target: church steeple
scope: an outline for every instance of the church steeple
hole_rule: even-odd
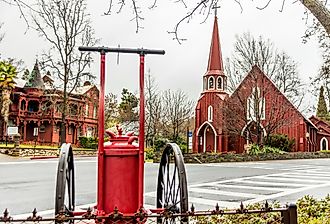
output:
[[[221,49],[219,35],[217,18],[215,15],[214,21],[212,37],[210,49],[208,65],[207,70],[209,72],[214,71],[215,73],[218,69],[218,71],[223,71],[223,65]]]
[[[227,78],[224,73],[224,69],[222,57],[221,47],[219,35],[218,22],[217,16],[215,14],[214,20],[212,36],[210,49],[209,56],[208,64],[206,73],[204,75],[204,92],[209,91],[226,92],[226,88]]]

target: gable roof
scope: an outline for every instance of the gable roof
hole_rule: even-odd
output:
[[[257,65],[254,65],[250,71],[243,79],[238,86],[234,91],[229,97],[232,97],[242,86],[247,79],[253,74],[261,75],[261,76],[266,78],[269,82],[284,98],[284,99],[304,120],[311,125],[316,129],[318,129],[317,126],[301,113],[293,103],[280,91],[276,85]]]

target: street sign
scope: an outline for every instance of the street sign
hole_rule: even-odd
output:
[[[192,141],[193,137],[192,139],[193,134],[192,131],[188,131],[188,149],[192,149],[193,143],[192,145]]]
[[[18,133],[18,127],[8,127],[7,130],[8,136],[11,136],[19,134]]]
[[[36,126],[34,129],[33,136],[38,136],[38,128]]]

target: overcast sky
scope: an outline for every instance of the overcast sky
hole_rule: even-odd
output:
[[[96,34],[96,37],[100,39],[100,45],[111,47],[118,46],[136,48],[141,47],[153,49],[164,49],[167,53],[163,56],[146,56],[146,72],[149,68],[156,80],[161,91],[170,88],[175,90],[180,88],[190,95],[190,99],[197,100],[202,90],[202,77],[206,70],[213,23],[213,15],[202,25],[204,17],[196,15],[189,24],[185,23],[180,27],[180,35],[188,40],[179,45],[167,32],[172,30],[178,20],[185,16],[185,9],[182,4],[175,3],[171,0],[158,1],[158,8],[151,10],[145,10],[143,14],[145,19],[142,23],[143,29],[136,33],[135,23],[129,20],[133,17],[131,7],[126,7],[121,14],[114,13],[110,16],[102,16],[108,5],[108,0],[88,0],[88,7]],[[249,31],[256,36],[261,35],[272,40],[277,48],[284,50],[297,62],[300,76],[306,81],[317,74],[321,61],[321,56],[315,39],[303,45],[301,37],[304,33],[306,27],[303,18],[304,9],[299,2],[292,4],[290,0],[286,5],[283,12],[279,12],[282,1],[273,1],[269,7],[261,11],[255,8],[262,1],[244,1],[242,14],[237,4],[233,0],[221,2],[221,7],[218,11],[219,27],[223,58],[230,57],[235,39],[235,35]],[[3,58],[12,57],[24,60],[26,66],[31,70],[36,58],[47,46],[43,40],[32,30],[27,30],[24,20],[20,18],[17,8],[9,6],[0,1],[0,22],[4,23],[5,38],[0,45],[0,51]],[[107,92],[112,92],[119,95],[123,86],[137,92],[138,80],[138,55],[120,55],[118,66],[116,54],[107,54]],[[95,56],[95,62],[91,69],[94,74],[99,72],[99,59]],[[153,1],[142,1],[149,3],[143,7],[151,5]]]

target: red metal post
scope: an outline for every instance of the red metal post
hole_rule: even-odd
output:
[[[144,125],[145,117],[145,109],[144,105],[145,101],[144,94],[144,61],[145,55],[142,51],[140,54],[140,107],[139,132],[139,184],[138,182],[139,195],[138,202],[139,208],[143,207],[144,201],[143,202],[144,188],[144,133],[145,129]]]
[[[105,53],[106,52],[102,51],[100,52],[101,56],[100,77],[100,94],[99,99],[98,118],[99,122],[98,129],[98,179],[97,206],[97,210],[99,214],[103,212],[104,211],[103,204],[103,196],[104,188],[103,190],[104,185],[103,180],[104,182],[104,109],[105,87]]]

